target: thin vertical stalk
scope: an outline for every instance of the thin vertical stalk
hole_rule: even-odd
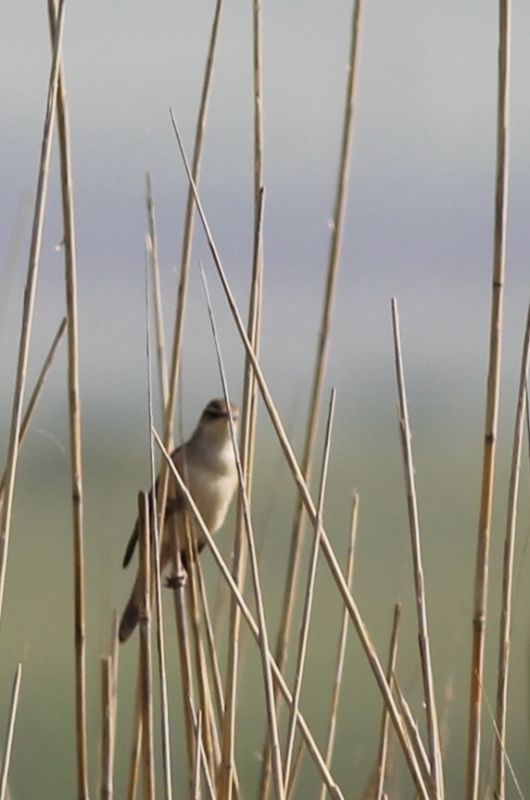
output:
[[[180,273],[176,305],[168,390],[164,421],[165,425],[164,440],[166,448],[172,449],[174,434],[174,415],[178,388],[188,279],[193,236],[194,212],[193,194],[190,188],[187,198],[181,254]],[[185,603],[183,587],[176,587],[174,591],[174,599],[181,674],[181,682],[184,699],[183,706],[190,778],[193,770],[193,729],[186,700],[186,693],[193,697],[188,635],[185,616]],[[213,16],[196,126],[193,156],[193,175],[198,182],[199,177],[206,121],[222,5],[222,0],[217,0]],[[158,506],[159,524],[161,529],[164,524],[169,474],[167,468],[163,463],[160,478],[160,490]],[[180,555],[177,548],[173,547],[172,559],[175,572],[180,572]],[[176,544],[176,524],[171,520],[173,538]]]
[[[163,416],[167,405],[168,393],[168,373],[166,359],[166,352],[163,311],[158,253],[158,241],[150,173],[146,173],[146,202],[148,222],[148,243],[147,248],[151,273],[153,290],[157,361],[159,377],[161,404]]]
[[[325,433],[324,448],[317,503],[313,542],[310,557],[306,590],[304,596],[302,618],[299,637],[297,661],[295,671],[295,681],[292,693],[293,697],[293,702],[290,712],[284,763],[284,785],[288,786],[290,782],[291,763],[293,754],[296,729],[296,718],[298,711],[305,666],[310,623],[313,605],[314,591],[316,580],[318,556],[320,549],[320,538],[327,480],[336,395],[335,389],[332,389],[330,399]]]
[[[219,749],[218,738],[214,719],[211,713],[211,695],[201,634],[200,605],[200,597],[197,574],[197,555],[194,548],[195,536],[191,534],[191,526],[189,524],[186,536],[186,550],[188,554],[188,573],[186,583],[189,613],[191,625],[192,643],[195,662],[195,670],[204,743],[210,771],[215,774],[216,753]]]
[[[19,662],[15,675],[12,692],[8,725],[7,729],[2,762],[2,768],[0,774],[0,800],[5,800],[7,789],[7,782],[9,770],[12,748],[16,716],[19,696],[22,673],[22,666]]]
[[[168,698],[162,605],[160,557],[160,539],[156,503],[156,492],[153,492],[153,502],[150,506],[151,512],[150,526],[153,533],[153,584],[155,593],[157,626],[156,631],[158,666],[160,684],[162,752],[165,800],[172,800],[171,756],[169,722]],[[153,421],[151,353],[149,285],[146,269],[145,293],[146,309],[146,348],[147,370],[148,416],[149,427],[148,433],[151,479],[151,485],[155,487],[155,462],[154,449],[151,432]],[[165,398],[164,377],[164,368],[165,364],[163,342],[160,338],[161,312],[159,304],[159,283],[157,286],[158,263],[156,253],[151,264],[153,271],[157,326],[157,335],[159,363],[159,372],[161,396]],[[148,179],[148,206],[153,214],[150,220],[150,233],[156,251],[156,238],[150,184]]]
[[[211,800],[216,800],[216,796],[212,778],[208,766],[202,734],[199,738],[198,735],[198,725],[199,713],[195,714],[191,701],[188,697],[189,708],[191,719],[192,717],[195,741],[199,746],[200,761],[203,769],[203,773]]]
[[[21,420],[34,312],[36,288],[40,255],[52,140],[56,109],[56,103],[65,13],[66,0],[60,0],[57,15],[48,89],[35,201],[30,247],[22,313],[22,317],[9,438],[4,497],[0,519],[0,620],[2,616],[13,505],[14,491],[18,461]]]
[[[355,101],[357,87],[363,0],[355,0],[352,15],[350,49],[341,145],[328,260],[326,282],[309,409],[306,426],[304,450],[301,465],[301,471],[305,481],[309,484],[311,475],[317,423],[320,409],[322,390],[327,364],[330,329],[340,261],[346,206],[349,170],[353,137]],[[298,496],[293,524],[280,623],[275,648],[276,661],[281,671],[287,657],[287,649],[298,580],[299,567],[303,541],[304,509],[302,500]],[[263,753],[259,797],[263,800],[268,796],[270,777],[270,755],[266,744]]]
[[[138,666],[137,683],[135,698],[135,706],[133,720],[133,733],[127,791],[126,796],[128,800],[135,800],[139,777],[143,734],[140,689],[140,670]]]
[[[114,747],[113,738],[113,709],[112,686],[113,679],[112,672],[112,662],[109,656],[101,658],[101,698],[102,720],[101,755],[101,772],[100,795],[101,800],[112,800],[113,794],[113,751]]]
[[[346,607],[343,610],[333,689],[325,757],[327,768],[331,769],[335,741],[337,720],[345,657],[348,629],[348,613]],[[348,587],[351,591],[353,579],[359,500],[358,494],[354,491],[352,506],[350,530],[350,538],[346,571],[346,579]],[[323,783],[319,800],[325,800],[326,789]]]
[[[232,596],[230,610],[228,656],[225,689],[225,711],[222,742],[222,757],[219,788],[220,800],[230,800],[233,786],[235,729],[235,720],[241,625],[240,613],[236,600]],[[256,384],[249,360],[246,358],[245,365],[240,448],[246,493],[250,504],[252,495],[253,456],[257,407],[256,400]],[[256,351],[259,346],[259,325],[261,298],[262,272],[262,258],[264,193],[262,189],[259,193],[254,242],[253,270],[247,329],[249,337]],[[246,552],[245,547],[243,501],[238,497],[237,515],[232,568],[239,590],[243,592],[245,580]]]
[[[77,767],[78,793],[80,800],[89,798],[87,751],[86,665],[86,643],[84,559],[83,488],[81,415],[79,374],[77,276],[72,167],[70,149],[69,119],[64,71],[61,58],[59,65],[57,101],[57,120],[64,234],[65,282],[67,316],[68,374],[68,392],[70,439],[71,485],[73,524],[74,576],[74,621]],[[47,0],[51,39],[53,44],[56,26],[56,0]]]
[[[193,774],[192,795],[193,800],[200,800],[201,796],[200,785],[201,748],[202,736],[202,717],[200,709],[197,716],[196,740],[195,747],[195,761]]]
[[[382,714],[379,743],[379,749],[377,762],[376,775],[377,788],[376,789],[375,800],[384,800],[384,786],[386,773],[388,754],[388,747],[390,724],[390,719],[387,708],[384,706]],[[401,613],[401,607],[398,602],[394,608],[394,615],[390,643],[387,670],[387,679],[390,685],[392,684],[397,655],[398,636]]]
[[[481,697],[480,688],[483,682],[489,563],[489,554],[499,401],[503,303],[505,271],[507,205],[508,195],[508,144],[511,6],[510,0],[499,0],[499,35],[498,60],[496,173],[495,208],[493,255],[493,270],[488,370],[481,494],[477,543],[473,608],[473,632],[469,700],[468,741],[466,783],[465,800],[478,800],[480,775]]]
[[[392,302],[392,316],[396,373],[399,405],[399,422],[404,466],[414,577],[418,634],[426,716],[429,757],[434,796],[438,800],[442,800],[444,793],[438,725],[428,627],[424,577],[422,558],[419,516],[416,491],[410,427],[401,348],[397,302],[393,297]]]
[[[204,578],[199,558],[196,562],[199,592],[201,607],[201,616],[204,622],[206,637],[207,651],[210,664],[210,670],[213,676],[215,705],[218,719],[221,721],[223,717],[224,706],[223,697],[223,688],[221,675],[217,653],[213,628]]]
[[[259,641],[265,693],[265,700],[272,751],[272,764],[275,789],[278,800],[284,800],[284,786],[282,777],[281,758],[271,667],[269,657],[268,637],[263,599],[252,524],[247,496],[245,492],[244,479],[233,420],[230,412],[229,419],[230,435],[235,458],[245,525],[246,543],[249,552],[251,572],[259,626]],[[212,333],[215,345],[224,398],[229,409],[229,394],[211,301],[205,275],[201,264],[201,272],[206,298]]]
[[[189,709],[188,698],[192,701],[194,696],[189,637],[186,620],[185,587],[178,581],[173,591],[175,618],[177,633],[180,673],[180,682],[183,701],[183,712],[186,743],[186,749],[188,761],[188,772],[190,780],[193,773],[194,755],[194,736],[193,723]],[[179,546],[179,527],[174,514],[164,523],[171,526],[172,558],[172,563],[175,574],[179,574],[180,563]]]
[[[142,719],[142,756],[144,800],[154,800],[155,795],[154,774],[154,748],[153,743],[151,643],[150,637],[151,615],[151,547],[149,525],[149,505],[147,496],[144,492],[140,492],[138,498],[138,508],[140,523],[139,550],[141,584],[142,588],[139,615],[140,653],[140,700]]]
[[[169,391],[167,403],[165,421],[166,425],[165,436],[166,446],[170,448],[173,437],[174,426],[173,421],[178,384],[188,278],[194,227],[194,209],[193,194],[190,188],[187,197],[181,255],[180,276],[178,289],[173,342],[169,378]],[[222,0],[217,0],[215,7],[211,30],[196,126],[194,147],[192,161],[192,172],[195,182],[199,181],[202,152],[210,92],[222,5]]]
[[[506,769],[505,764],[507,716],[508,679],[511,632],[513,579],[515,540],[522,448],[524,432],[526,405],[526,382],[530,360],[530,308],[529,310],[526,325],[522,358],[514,435],[507,513],[506,530],[504,548],[502,591],[497,686],[496,726],[498,734],[495,740],[495,760],[496,764],[495,793],[496,800],[505,800]]]
[[[22,446],[26,434],[36,406],[43,388],[46,378],[54,358],[58,346],[63,336],[66,329],[67,320],[65,316],[61,322],[53,340],[34,387],[20,426],[18,448]],[[3,494],[6,477],[5,471],[0,479],[0,506],[3,501]]]
[[[286,434],[258,360],[246,333],[242,319],[228,282],[214,239],[192,176],[174,116],[171,111],[171,117],[176,138],[188,179],[194,190],[194,197],[213,261],[216,269],[240,338],[251,361],[253,369],[265,406],[298,490],[302,493],[305,507],[313,524],[316,517],[315,507],[292,447]],[[356,604],[349,591],[341,569],[326,532],[323,527],[321,542],[327,562],[334,580],[346,606],[370,665],[375,679],[388,706],[412,776],[421,797],[427,797],[427,791],[417,766],[416,755],[410,742],[388,685],[383,669]],[[201,529],[212,548],[211,538]],[[163,452],[173,474],[175,474],[165,455],[164,448]],[[190,493],[185,493],[188,499]],[[183,487],[180,479],[179,486]]]

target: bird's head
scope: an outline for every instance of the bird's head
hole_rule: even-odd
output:
[[[210,401],[202,412],[199,422],[198,429],[203,435],[209,438],[221,440],[228,439],[230,435],[229,418],[231,414],[234,425],[237,430],[237,425],[239,414],[239,410],[236,403],[230,402],[229,407],[223,398],[218,398]]]

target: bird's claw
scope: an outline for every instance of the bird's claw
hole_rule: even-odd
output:
[[[185,570],[180,571],[182,572],[175,572],[167,576],[164,583],[166,588],[176,589],[180,589],[184,587],[186,583],[187,578],[187,574]]]

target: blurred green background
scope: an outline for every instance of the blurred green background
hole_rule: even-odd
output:
[[[448,796],[461,796],[465,753],[472,599],[486,382],[495,153],[496,2],[427,6],[415,0],[403,8],[378,0],[366,5],[356,123],[346,225],[325,398],[333,385],[339,393],[325,521],[337,551],[345,558],[352,490],[361,493],[355,593],[378,651],[386,654],[394,601],[404,603],[398,668],[403,688],[421,716],[414,602],[391,339],[390,297],[398,297],[412,427],[436,687],[447,750]],[[157,212],[167,337],[172,328],[186,186],[167,115],[172,105],[190,151],[213,4],[96,3],[68,7],[65,34],[65,63],[70,102],[78,243],[81,380],[83,404],[88,700],[92,795],[98,794],[100,656],[108,651],[112,613],[126,601],[133,575],[120,570],[122,553],[134,520],[136,491],[148,485],[144,284],[144,172],[152,173]],[[340,134],[351,8],[346,0],[274,2],[264,5],[265,257],[262,363],[282,416],[300,454],[320,313]],[[19,468],[4,613],[0,629],[0,731],[6,720],[12,678],[19,659],[25,665],[10,780],[13,798],[72,796],[75,792],[73,688],[72,552],[65,361],[62,346],[24,446]],[[49,65],[46,3],[33,1],[3,8],[0,29],[0,139],[0,456],[6,451],[34,189]],[[225,5],[205,145],[201,194],[240,309],[246,309],[253,244],[251,6]],[[487,703],[494,708],[501,558],[519,360],[528,298],[530,119],[527,90],[530,8],[514,8],[510,203],[499,453],[492,539],[486,690]],[[197,265],[203,259],[211,286],[232,396],[241,396],[243,354],[199,232],[195,238],[185,336],[181,402],[184,436],[192,430],[201,407],[221,391]],[[254,511],[271,637],[276,632],[295,491],[265,413],[260,409]],[[375,757],[381,702],[354,633],[350,633],[334,770],[348,797],[358,795],[368,779]],[[524,795],[528,797],[528,459],[525,451],[517,548],[508,751]],[[336,590],[321,563],[302,706],[321,743],[324,739],[341,613]],[[32,384],[64,309],[62,233],[56,161],[53,157],[28,383]],[[247,636],[238,722],[238,760],[245,797],[253,797],[264,726],[259,661],[254,643]],[[123,797],[130,744],[137,646],[131,643],[121,649],[116,794]],[[171,605],[166,597],[172,739],[177,796],[184,794],[180,700]],[[483,722],[484,782],[492,764],[493,721],[485,703]],[[226,609],[215,566],[204,554],[211,604]],[[303,766],[298,797],[315,790],[316,774],[308,759]],[[410,786],[398,754],[393,795],[410,796]],[[232,519],[218,536],[226,556],[231,553]],[[227,616],[220,616],[218,640],[223,653]]]

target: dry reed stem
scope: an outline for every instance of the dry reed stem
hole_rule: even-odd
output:
[[[481,699],[480,687],[483,681],[489,564],[489,553],[498,416],[500,380],[503,294],[505,273],[506,233],[508,186],[508,140],[511,8],[510,0],[499,0],[499,21],[496,170],[495,209],[492,290],[489,353],[481,495],[477,543],[473,610],[473,633],[469,701],[468,744],[465,800],[478,800],[480,776]]]
[[[180,276],[177,297],[173,343],[169,376],[169,392],[166,410],[165,422],[166,426],[165,437],[166,447],[170,448],[173,437],[173,418],[177,393],[186,300],[188,278],[193,236],[194,220],[194,207],[193,194],[190,188],[187,197],[181,256]],[[192,165],[192,173],[196,183],[199,179],[203,144],[210,91],[222,4],[222,0],[217,0],[215,7],[212,24],[196,125]]]
[[[193,700],[194,694],[190,652],[191,650],[186,620],[185,587],[180,585],[176,585],[173,592],[176,628],[177,632],[180,673],[180,682],[183,700],[183,718],[186,740],[186,749],[188,760],[189,775],[192,775],[194,759],[194,736],[193,721],[191,716],[187,699]],[[175,574],[181,574],[180,559],[178,546],[179,534],[178,527],[175,515],[171,515],[167,524],[171,525],[172,555],[172,563]]]
[[[177,295],[174,330],[169,377],[168,394],[164,418],[165,429],[164,440],[167,449],[171,449],[174,436],[174,425],[173,420],[178,388],[188,277],[193,235],[194,215],[193,195],[189,189],[187,200],[184,224],[179,283]],[[174,589],[174,599],[181,674],[181,682],[184,699],[183,705],[189,767],[191,776],[193,767],[193,730],[186,700],[186,694],[193,698],[193,685],[191,675],[190,652],[185,614],[185,599],[183,587]],[[197,181],[199,176],[207,112],[219,26],[222,0],[217,0],[213,17],[196,127],[193,157],[193,173]],[[158,506],[159,528],[163,528],[167,498],[169,473],[163,463],[160,478],[160,490]],[[174,543],[172,557],[175,574],[181,574],[180,555],[176,546],[176,525],[172,522]]]
[[[235,715],[237,700],[237,686],[240,646],[240,613],[236,600],[232,596],[230,605],[228,651],[225,690],[225,713],[223,729],[219,792],[220,800],[231,800],[235,765],[234,753],[235,731]],[[240,447],[246,494],[250,504],[252,495],[253,459],[257,408],[256,384],[248,356],[245,361]],[[261,310],[262,260],[264,193],[261,188],[258,195],[258,203],[254,239],[252,276],[247,327],[249,338],[256,350],[259,345],[259,325]],[[238,496],[236,528],[233,552],[232,572],[240,591],[244,591],[246,559],[243,510],[242,499]],[[257,146],[256,161],[261,159],[261,146]]]
[[[6,481],[0,519],[0,619],[2,615],[13,504],[14,489],[18,460],[22,410],[31,337],[44,214],[54,122],[55,118],[61,49],[63,35],[66,0],[60,0],[57,17],[56,29],[47,95],[46,109],[41,147],[30,247],[22,313],[22,317],[13,400],[6,467]]]
[[[150,526],[153,533],[153,556],[152,563],[157,625],[156,629],[157,655],[161,701],[161,725],[164,789],[166,800],[172,800],[171,750],[170,743],[168,699],[162,604],[160,554],[161,549],[156,504],[156,492],[152,491],[153,502],[150,506]],[[150,323],[150,304],[149,283],[146,269],[145,292],[146,314],[146,348],[147,370],[148,415],[149,427],[148,434],[151,481],[151,485],[155,487],[155,462],[154,447],[151,432],[153,421],[152,377]],[[160,395],[164,398],[164,351],[158,329],[160,323],[161,313],[156,296],[159,286],[157,286],[158,262],[155,254],[151,262],[154,279],[153,288],[155,296],[155,315],[157,319],[157,348],[159,360]],[[148,206],[151,210],[150,234],[156,244],[156,238],[150,182],[148,178]]]
[[[229,421],[230,435],[236,464],[241,500],[243,507],[244,529],[246,536],[246,543],[249,555],[252,580],[257,612],[259,631],[259,642],[265,694],[265,700],[272,751],[272,765],[276,796],[280,800],[284,799],[284,786],[282,776],[281,756],[271,668],[270,664],[267,626],[253,530],[248,499],[245,490],[245,483],[232,415],[230,409],[228,388],[212,306],[205,274],[201,264],[201,271],[211,326],[225,401],[229,410]]]
[[[305,750],[304,740],[300,739],[291,771],[289,784],[286,788],[286,800],[290,800],[293,798],[303,761],[303,757]]]
[[[375,800],[383,800],[384,796],[384,787],[387,763],[390,722],[387,708],[384,706],[381,721],[379,744],[379,748],[376,771],[376,789]],[[392,685],[392,677],[395,669],[397,654],[399,625],[401,616],[401,605],[397,602],[394,607],[394,615],[390,641],[387,671],[387,678],[390,685]]]
[[[325,756],[327,768],[331,769],[335,740],[340,695],[344,666],[348,629],[348,613],[346,607],[343,610],[334,680],[331,703],[329,724]],[[353,579],[359,503],[359,495],[354,491],[352,505],[350,529],[350,536],[346,572],[347,587],[351,590]],[[320,795],[320,800],[325,800],[325,787],[323,784]]]
[[[506,750],[503,751],[504,758],[514,785],[515,789],[520,800],[525,800],[524,796],[522,792],[521,786],[514,769],[512,763]],[[498,738],[499,734],[496,723],[492,706],[489,702],[487,694],[484,691],[483,687],[480,688],[483,696],[486,708],[493,726],[495,737]],[[486,787],[485,796],[489,800],[491,789],[488,783]],[[495,794],[493,794],[494,800],[497,800]]]
[[[410,737],[411,741],[415,742],[418,755],[418,763],[422,773],[426,786],[430,789],[432,785],[430,773],[430,767],[427,753],[424,747],[419,731],[417,722],[413,715],[409,705],[406,700],[401,690],[394,672],[392,679],[392,685],[394,689],[399,707]],[[432,796],[428,794],[429,798]]]
[[[194,184],[173,113],[170,112],[179,148],[188,177],[193,188],[196,203],[212,257],[240,337],[251,362],[263,400],[298,490],[302,493],[306,509],[313,524],[316,517],[315,507],[291,445],[284,429],[255,353],[248,338],[239,312],[227,280],[221,260],[196,188]],[[377,683],[388,706],[412,776],[422,797],[427,797],[426,790],[417,763],[413,745],[402,722],[381,664],[356,604],[349,591],[337,559],[325,530],[323,527],[321,542],[328,565],[354,625]]]
[[[169,389],[168,384],[168,373],[166,359],[166,352],[163,309],[161,292],[160,271],[158,255],[158,241],[152,187],[150,174],[146,173],[146,201],[148,224],[148,237],[147,246],[152,282],[152,288],[154,303],[154,313],[156,336],[156,347],[162,414],[163,418],[166,409]]]
[[[357,85],[363,0],[354,0],[351,27],[351,37],[341,145],[328,260],[326,284],[310,400],[310,404],[306,426],[304,450],[301,465],[302,474],[306,483],[310,482],[317,423],[329,349],[329,337],[340,259],[347,197],[348,177],[353,137],[354,108]],[[293,524],[280,623],[276,640],[275,655],[278,666],[282,671],[287,655],[287,649],[298,580],[299,566],[303,541],[304,507],[302,499],[298,497]],[[265,743],[263,754],[259,797],[263,800],[268,796],[270,754]]]
[[[193,800],[200,800],[201,796],[200,785],[201,746],[202,738],[202,715],[200,709],[197,716],[195,752],[195,762],[193,775],[192,792],[192,796]]]
[[[5,800],[7,791],[7,782],[9,770],[12,748],[16,716],[19,696],[22,673],[22,665],[20,662],[17,667],[13,684],[8,724],[7,728],[2,761],[2,767],[0,775],[0,800]]]
[[[190,531],[190,526],[186,526],[186,548],[188,555],[188,565],[186,585],[189,602],[188,608],[191,627],[193,650],[195,661],[195,673],[201,713],[201,724],[210,771],[215,775],[216,759],[220,754],[219,739],[212,710],[211,695],[201,632],[200,607],[200,595],[197,574],[197,552],[194,544],[197,539]]]
[[[438,725],[428,628],[424,576],[422,558],[420,529],[410,427],[401,347],[397,299],[392,298],[392,317],[395,361],[399,406],[399,422],[404,468],[414,576],[418,637],[426,714],[428,747],[432,781],[436,800],[443,800],[444,790]]]
[[[324,441],[324,448],[319,487],[313,540],[310,557],[306,589],[303,600],[303,610],[299,636],[297,660],[295,670],[295,681],[292,693],[293,701],[290,712],[284,763],[284,784],[288,787],[290,780],[290,774],[296,728],[296,717],[298,712],[306,659],[310,623],[313,605],[314,591],[316,580],[318,556],[320,549],[320,538],[327,480],[336,395],[335,389],[332,389],[329,404]]]
[[[358,79],[358,71],[363,0],[355,0],[352,15],[350,48],[341,145],[331,230],[326,282],[309,409],[306,426],[304,449],[301,465],[302,473],[306,482],[310,480],[318,419],[329,348],[329,336],[340,261],[347,196],[348,179],[353,137],[354,108]],[[292,531],[290,552],[283,600],[282,615],[276,648],[277,663],[282,669],[286,654],[296,588],[303,533],[304,507],[299,498],[296,508]],[[262,797],[266,793],[262,785]]]
[[[206,637],[206,648],[209,659],[210,669],[213,679],[216,714],[221,725],[224,712],[223,686],[211,617],[205,583],[202,569],[200,559],[196,559],[197,575],[200,597],[200,603],[201,611]]]
[[[75,657],[76,731],[76,742],[78,797],[82,800],[89,800],[88,774],[86,689],[86,632],[85,609],[83,489],[81,413],[79,377],[78,320],[76,244],[74,216],[73,181],[70,148],[69,119],[63,64],[61,59],[59,63],[58,92],[56,100],[64,238],[65,282],[67,317],[69,428],[70,432],[71,490],[73,522],[74,567],[74,623]],[[48,0],[48,13],[52,46],[55,37],[56,19],[56,0]]]
[[[112,685],[113,681],[112,670],[112,660],[109,656],[101,658],[101,699],[102,721],[101,750],[101,769],[100,796],[101,800],[112,800],[113,794],[113,759],[112,755],[113,751],[113,710]]]
[[[52,342],[49,350],[37,379],[20,426],[18,447],[21,448],[35,409],[41,393],[48,373],[54,358],[58,346],[63,336],[66,329],[67,320],[65,316],[61,322]],[[0,508],[3,501],[3,493],[5,484],[6,474],[5,471],[0,480]]]
[[[147,494],[141,491],[138,496],[138,510],[140,522],[139,549],[139,567],[141,579],[141,590],[139,616],[140,662],[140,694],[143,736],[142,744],[143,792],[144,800],[155,800],[153,726],[151,652],[150,630],[151,624],[151,550],[149,516],[149,504]]]
[[[138,666],[137,679],[137,684],[135,696],[135,706],[133,720],[133,732],[130,759],[130,765],[127,790],[126,796],[128,800],[135,800],[139,778],[143,733],[140,694],[140,666]]]
[[[199,745],[199,750],[200,760],[202,765],[203,773],[211,800],[217,800],[214,788],[212,777],[209,771],[208,763],[207,759],[202,735],[198,738],[198,718],[200,711],[196,715],[190,698],[188,698],[188,704],[190,713],[193,723],[193,727],[195,739],[195,745]]]
[[[506,529],[504,548],[501,610],[498,665],[496,723],[498,733],[495,746],[496,775],[495,780],[495,800],[505,800],[505,786],[506,776],[504,755],[506,748],[508,682],[512,611],[512,599],[515,541],[522,447],[522,442],[524,433],[526,402],[526,382],[530,360],[530,307],[526,324],[520,376],[519,390],[515,423],[512,460],[508,499]]]
[[[174,465],[157,432],[153,429],[153,434],[163,456],[185,497],[190,510],[194,517],[209,547],[225,581],[236,598],[240,609],[254,637],[258,643],[260,635],[258,625],[254,619],[245,600],[238,587],[202,517],[182,477]],[[299,710],[298,717],[298,724],[309,751],[333,798],[343,798],[342,794],[327,769],[323,758],[307,724]],[[272,655],[269,650],[268,656],[274,678],[280,684],[280,689],[288,705],[292,704],[292,698],[286,682],[275,663]]]

